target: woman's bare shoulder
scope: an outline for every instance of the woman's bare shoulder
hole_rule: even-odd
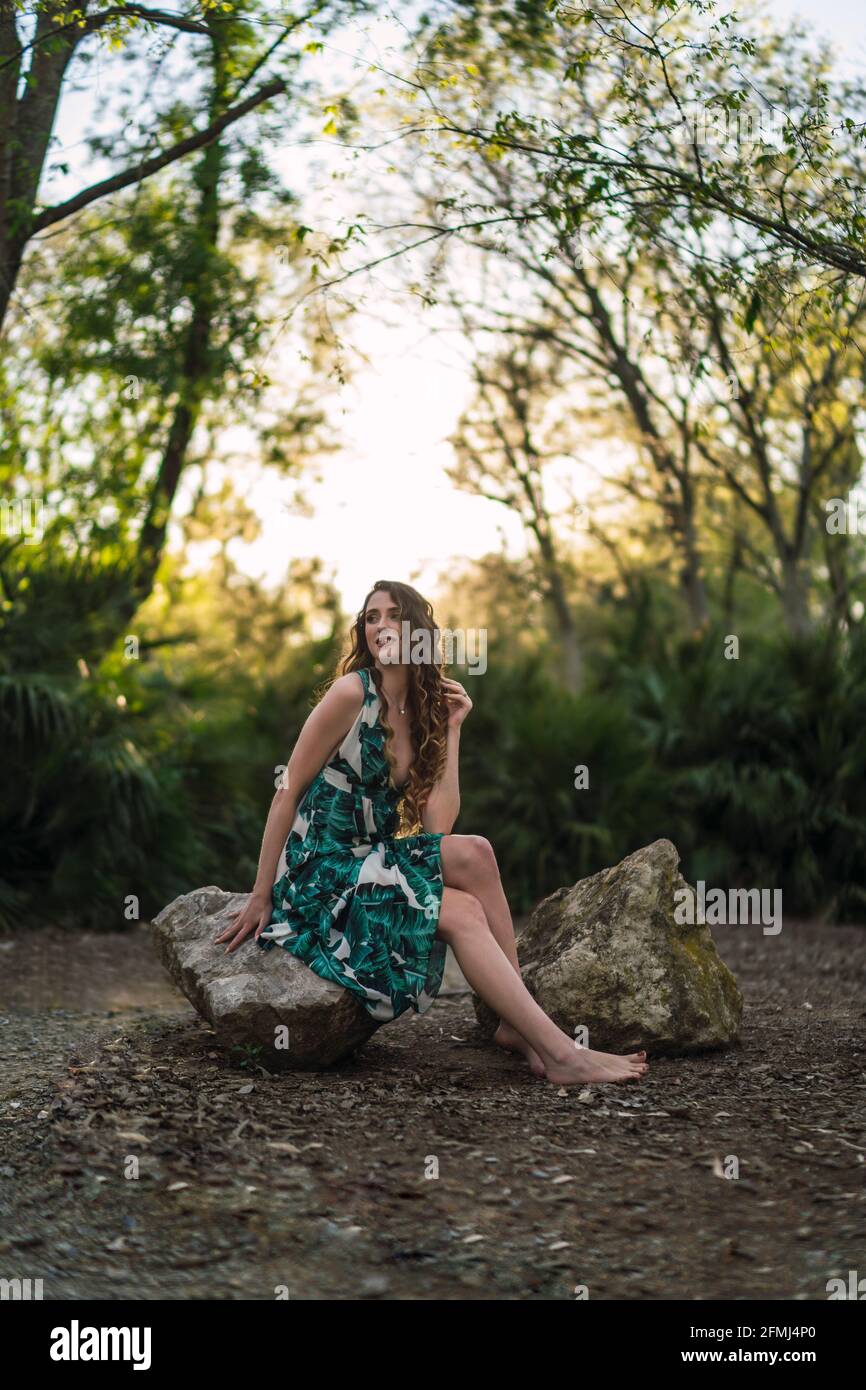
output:
[[[358,672],[349,672],[336,678],[330,685],[319,703],[319,707],[327,707],[336,711],[357,712],[361,707],[364,701],[365,691],[362,678]]]

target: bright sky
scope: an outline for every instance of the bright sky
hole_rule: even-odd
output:
[[[468,558],[478,557],[505,544],[512,555],[522,552],[525,542],[517,521],[498,505],[460,493],[444,474],[452,453],[446,441],[471,393],[458,341],[432,331],[435,316],[387,290],[399,284],[399,275],[382,272],[375,289],[366,286],[375,313],[357,316],[350,335],[371,363],[331,398],[343,448],[323,461],[323,482],[304,489],[314,515],[306,518],[291,508],[296,485],[271,477],[244,491],[244,498],[262,517],[263,537],[252,546],[239,546],[234,556],[243,569],[274,583],[281,582],[290,558],[321,557],[349,612],[356,610],[372,581],[387,574],[433,590],[438,576]],[[863,0],[767,0],[767,12],[778,21],[801,15],[838,44],[844,68],[866,68],[866,33],[863,26]],[[309,153],[288,145],[277,161],[290,186],[303,193],[307,183],[319,192],[304,216],[315,226],[335,225],[346,212],[337,187],[329,204],[330,171],[339,167],[340,155],[332,146]],[[80,182],[73,154],[90,122],[89,102],[74,96],[66,100],[57,132],[73,166],[70,182]],[[363,23],[362,51],[387,65],[388,48],[400,35],[385,19],[372,28],[369,19]],[[594,481],[590,472],[574,480],[578,496],[587,491]],[[282,370],[290,375],[293,364],[288,352]],[[329,62],[345,61],[345,55],[326,55]],[[315,176],[298,178],[304,168]]]
[[[768,0],[767,13],[782,19],[801,18],[836,42],[843,60],[861,68],[866,52],[866,27],[863,22],[863,0]]]
[[[246,498],[262,517],[263,533],[257,544],[237,546],[233,557],[246,570],[275,583],[283,577],[287,557],[321,557],[349,612],[356,611],[370,586],[380,577],[402,579],[432,593],[440,575],[454,561],[480,556],[506,543],[511,553],[520,553],[524,545],[521,525],[505,508],[457,490],[444,471],[453,459],[447,439],[472,395],[459,339],[444,331],[444,315],[421,308],[403,289],[408,270],[395,265],[356,280],[346,291],[366,303],[345,331],[362,359],[375,365],[356,371],[334,399],[332,413],[344,447],[322,461],[323,481],[303,486],[314,515],[306,517],[284,510],[284,500],[293,487],[271,477],[263,478]],[[357,180],[358,158],[325,139],[311,154],[307,182],[317,192],[309,204],[309,221],[318,229],[343,228],[354,204],[331,175],[344,170]],[[325,62],[345,66],[349,82],[351,52],[362,54],[361,75],[372,61],[392,70],[401,65],[402,30],[386,18],[374,25],[368,16],[358,20],[355,50],[346,34],[326,45]],[[291,187],[305,189],[298,179],[299,150],[292,144],[274,162]],[[394,156],[391,150],[372,162],[383,171]],[[374,256],[376,247],[370,242],[353,260]],[[378,215],[385,222],[391,214],[383,206]],[[383,134],[393,133],[390,121]]]

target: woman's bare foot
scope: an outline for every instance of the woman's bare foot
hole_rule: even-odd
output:
[[[650,1070],[645,1060],[645,1051],[622,1056],[575,1047],[570,1054],[551,1059],[545,1065],[545,1073],[547,1081],[560,1085],[598,1083],[613,1083],[640,1079]]]
[[[528,1061],[530,1069],[535,1076],[542,1077],[546,1075],[545,1065],[542,1059],[522,1035],[510,1025],[501,1021],[494,1035],[494,1041],[504,1049],[522,1054]]]

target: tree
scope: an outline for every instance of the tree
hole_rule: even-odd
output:
[[[855,413],[863,390],[861,301],[798,263],[776,264],[758,296],[751,278],[755,246],[744,247],[728,225],[694,215],[675,237],[663,217],[652,227],[592,205],[585,220],[570,222],[572,184],[567,170],[554,182],[542,152],[467,140],[439,153],[438,188],[422,190],[423,225],[436,226],[441,211],[459,208],[468,219],[451,238],[480,252],[468,293],[467,257],[458,258],[459,283],[449,277],[446,295],[470,324],[481,353],[531,352],[536,344],[573,362],[582,372],[583,400],[573,383],[561,406],[574,425],[632,446],[635,461],[615,481],[639,502],[656,507],[670,534],[691,626],[698,631],[710,618],[707,561],[723,574],[726,607],[731,607],[735,574],[749,571],[778,595],[789,631],[802,636],[811,627],[810,596],[818,557],[823,490],[833,478],[850,483],[859,470]],[[506,20],[504,38],[485,6],[492,43],[484,51],[477,83],[456,83],[440,100],[452,110],[470,109],[480,124],[492,124],[519,84],[523,111],[555,110],[561,123],[593,132],[598,141],[621,119],[618,77],[554,87],[558,59],[545,38],[516,47]],[[815,76],[803,68],[803,52],[789,38],[768,34],[750,56],[768,85],[779,87],[786,72],[807,93]],[[649,83],[631,90],[630,125],[677,149],[676,140],[664,135],[652,103],[657,95]],[[456,65],[480,39],[470,23],[466,34],[438,34],[433,48]],[[742,141],[727,158],[747,188],[755,151]],[[833,555],[835,604],[850,600],[843,556]],[[826,161],[827,178],[844,177],[845,156]],[[611,540],[590,523],[588,529],[606,544]],[[713,91],[720,84],[724,65],[713,73]]]
[[[568,454],[569,442],[567,427],[564,432],[556,392],[556,372],[537,343],[526,347],[516,344],[488,361],[476,357],[472,370],[477,395],[462,417],[452,441],[457,461],[449,474],[459,486],[515,511],[532,540],[538,587],[548,602],[559,648],[562,678],[566,688],[576,692],[580,684],[581,658],[571,599],[573,576],[567,553],[560,544],[557,522],[544,495],[544,467]]]
[[[273,386],[260,367],[281,292],[273,282],[287,274],[295,290],[309,273],[295,198],[269,168],[254,133],[246,140],[223,132],[203,145],[194,157],[155,173],[145,184],[114,195],[111,218],[90,207],[66,222],[21,272],[30,296],[50,309],[23,320],[3,372],[4,443],[0,444],[0,472],[21,492],[45,494],[51,517],[46,555],[36,556],[14,536],[3,541],[2,570],[6,601],[26,623],[36,570],[67,569],[76,550],[93,562],[74,567],[80,593],[70,646],[93,661],[126,631],[133,614],[150,593],[165,549],[169,520],[188,465],[219,457],[221,433],[245,426],[261,447],[263,461],[297,473],[301,460],[324,444],[322,404],[326,345],[316,327],[308,331],[307,354],[318,377],[315,402],[307,393],[307,372],[297,373],[275,408]],[[206,91],[209,128],[214,128],[236,93],[238,72],[248,75],[265,60],[257,27],[208,12],[202,23],[210,42],[199,52],[186,89]],[[166,137],[193,115],[178,103],[157,134]]]
[[[144,5],[121,3],[104,6],[85,0],[61,15],[52,0],[36,0],[30,19],[31,39],[24,40],[20,0],[0,0],[0,323],[2,327],[27,247],[36,236],[89,206],[135,185],[193,153],[213,148],[227,130],[251,112],[290,92],[291,78],[286,73],[262,79],[288,38],[317,17],[323,24],[330,5],[315,2],[286,17],[266,44],[249,42],[258,21],[267,16],[267,5],[257,0],[197,0],[198,18],[187,17]],[[223,73],[218,98],[212,90],[203,121],[190,120],[163,145],[154,126],[123,168],[53,205],[39,206],[39,194],[61,98],[76,59],[86,54],[90,38],[120,42],[130,35],[137,40],[160,29],[190,36],[200,48],[221,48]],[[247,62],[244,68],[234,58],[236,44]]]
[[[803,30],[793,31],[772,62],[761,29],[720,10],[716,0],[636,0],[597,4],[551,0],[550,6],[522,6],[517,17],[481,0],[456,24],[450,11],[427,14],[421,31],[426,43],[409,84],[426,99],[426,132],[441,131],[444,142],[462,141],[496,159],[528,160],[541,175],[531,197],[516,215],[521,220],[552,219],[566,235],[610,217],[653,244],[660,234],[687,245],[690,232],[712,226],[731,228],[754,249],[750,280],[758,300],[780,257],[841,280],[866,277],[866,261],[862,249],[866,218],[862,200],[865,126],[848,113],[863,111],[863,85],[829,78],[827,45],[803,44]],[[490,75],[510,60],[513,70],[544,75],[544,101],[528,104],[513,91],[492,112],[487,97]],[[468,213],[483,222],[486,208],[453,200],[436,229],[441,236],[460,229]],[[533,29],[520,26],[528,8]]]

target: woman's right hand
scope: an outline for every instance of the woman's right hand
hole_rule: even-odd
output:
[[[230,939],[225,953],[231,953],[245,940],[251,931],[255,930],[255,940],[270,922],[272,913],[272,901],[270,893],[253,891],[244,907],[235,911],[232,915],[232,923],[214,939],[217,944]]]

